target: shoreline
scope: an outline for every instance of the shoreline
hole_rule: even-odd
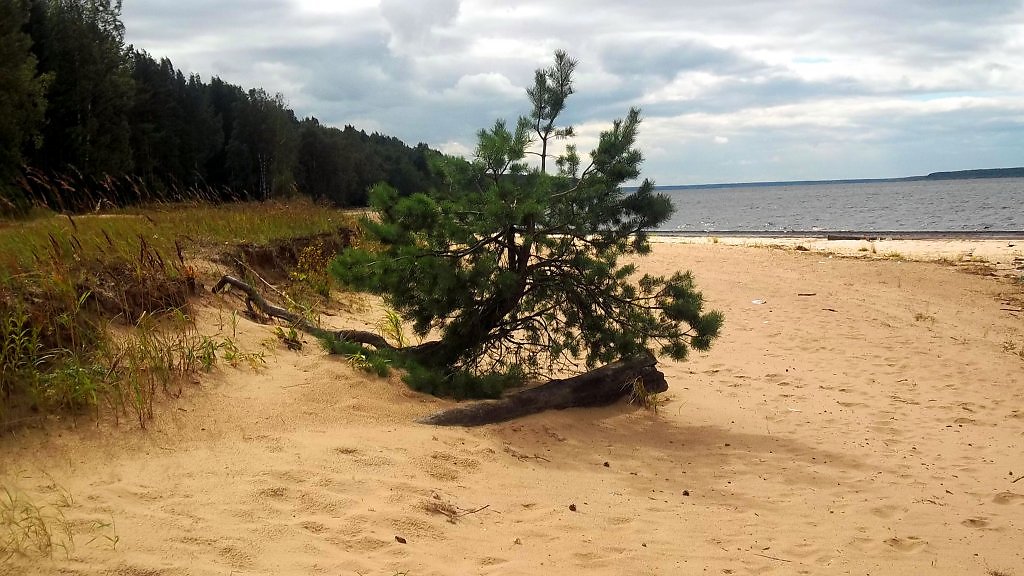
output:
[[[777,238],[818,238],[830,240],[976,240],[984,239],[1001,240],[1024,240],[1024,231],[1003,230],[997,231],[871,231],[849,230],[805,230],[767,231],[686,231],[659,230],[648,232],[653,237],[722,237]]]
[[[775,235],[739,233],[690,235],[689,234],[652,234],[651,243],[676,244],[713,244],[780,249],[811,252],[825,255],[871,259],[939,262],[999,276],[1024,277],[1024,232],[1017,237],[918,236],[914,233],[902,233],[902,236],[858,238],[851,234],[821,233],[817,235],[805,235],[794,233]]]

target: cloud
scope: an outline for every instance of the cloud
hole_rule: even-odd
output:
[[[439,40],[433,37],[436,31],[452,24],[459,12],[459,0],[380,0],[380,10],[392,33],[393,46],[397,48],[415,48],[434,44]]]
[[[1024,144],[1024,8],[1018,0],[994,0],[982,3],[946,0],[860,1],[814,0],[787,7],[770,0],[668,1],[571,0],[501,3],[490,0],[224,0],[220,2],[135,0],[123,7],[128,41],[205,78],[218,74],[230,82],[283,93],[300,116],[315,115],[325,123],[385,131],[411,143],[423,141],[450,151],[473,151],[475,131],[501,117],[511,120],[529,110],[524,91],[536,68],[550,64],[552,51],[561,47],[580,60],[576,86],[563,120],[577,127],[581,151],[594,144],[601,130],[634,105],[645,111],[640,140],[646,155],[645,173],[664,183],[902,175],[965,167],[1020,164]]]

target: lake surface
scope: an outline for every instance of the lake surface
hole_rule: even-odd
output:
[[[657,190],[672,197],[677,210],[672,219],[659,229],[666,232],[757,232],[764,233],[794,231],[828,232],[832,231],[963,232],[1024,231],[1024,178],[994,178],[987,179],[943,180],[896,182],[841,183],[745,186]]]

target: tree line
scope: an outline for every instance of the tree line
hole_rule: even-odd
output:
[[[298,119],[280,94],[271,94],[261,88],[246,89],[214,77],[205,83],[198,74],[184,74],[167,58],[158,59],[125,43],[120,0],[0,0],[0,213],[17,213],[36,203],[71,211],[93,209],[105,202],[124,205],[142,201],[204,198],[215,201],[281,197],[298,193],[341,206],[365,206],[369,186],[385,181],[405,195],[425,191],[438,183],[428,167],[432,151],[423,143],[411,148],[395,137],[361,131],[349,125],[342,129],[322,125],[315,117]]]

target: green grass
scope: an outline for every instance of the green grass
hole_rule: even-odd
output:
[[[264,364],[263,352],[241,351],[231,337],[213,338],[199,334],[190,316],[189,297],[198,293],[202,280],[193,265],[196,257],[216,258],[243,243],[261,245],[355,227],[352,213],[300,201],[214,205],[194,203],[123,209],[106,213],[69,217],[37,210],[31,219],[0,221],[0,432],[13,425],[39,420],[48,413],[108,412],[144,426],[153,413],[154,399],[159,392],[178,394],[190,374],[212,368],[219,360],[235,366],[246,365],[256,369]],[[309,262],[304,263],[305,282],[313,278]],[[303,255],[323,260],[323,249]],[[317,291],[330,290],[318,282]]]
[[[27,220],[0,220],[0,277],[34,272],[50,267],[48,261],[70,265],[77,260],[99,259],[132,260],[138,255],[142,242],[165,258],[176,255],[179,250],[190,252],[242,242],[261,244],[280,239],[304,237],[353,225],[355,218],[351,212],[328,208],[304,199],[288,202],[243,203],[218,205],[198,204],[159,205],[150,207],[130,208],[99,214],[68,216],[45,212]]]

